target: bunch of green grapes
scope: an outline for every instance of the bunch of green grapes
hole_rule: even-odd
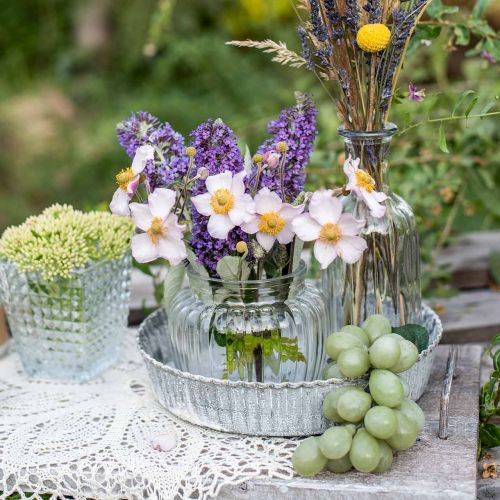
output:
[[[336,473],[346,472],[352,468],[365,473],[379,473],[387,471],[392,466],[393,452],[410,448],[415,442],[424,425],[424,413],[416,403],[405,397],[405,385],[397,374],[411,368],[418,359],[418,350],[413,343],[392,332],[389,320],[381,315],[373,315],[366,320],[362,327],[348,325],[328,337],[326,346],[327,352],[334,362],[325,368],[325,378],[354,378],[361,377],[370,371],[367,391],[355,385],[341,387],[328,393],[323,402],[323,412],[326,418],[336,424],[318,437],[311,437],[301,442],[294,452],[292,462],[295,471],[302,476],[312,476],[326,469]]]

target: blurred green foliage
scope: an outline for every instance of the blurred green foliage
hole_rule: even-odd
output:
[[[114,173],[129,161],[115,140],[114,125],[132,111],[148,110],[184,134],[209,117],[222,117],[253,150],[264,139],[266,122],[292,102],[294,90],[312,92],[319,106],[320,137],[309,171],[309,188],[344,183],[340,167],[342,144],[335,131],[338,124],[334,106],[314,78],[306,72],[274,65],[265,54],[226,46],[226,40],[247,38],[283,40],[292,48],[299,50],[295,35],[295,16],[288,0],[220,0],[211,3],[204,0],[30,0],[17,2],[2,1],[2,28],[0,32],[0,177],[0,230],[57,201],[71,203],[83,209],[110,199],[114,188]],[[412,50],[400,81],[401,103],[393,106],[392,119],[403,129],[417,122],[448,116],[464,91],[468,91],[456,115],[470,114],[469,120],[443,122],[442,138],[439,142],[440,121],[415,126],[394,140],[391,158],[391,182],[393,189],[407,199],[415,209],[421,227],[423,257],[430,262],[432,249],[446,245],[455,232],[500,226],[500,161],[498,150],[500,135],[498,116],[471,118],[476,113],[499,110],[497,97],[500,93],[499,65],[490,64],[479,57],[464,59],[463,54],[478,42],[469,21],[464,21],[463,28],[437,30],[429,27],[418,33],[418,50]],[[404,97],[409,81],[426,89],[428,98],[422,103],[409,102]],[[430,47],[420,41],[432,38]],[[459,51],[449,51],[453,44],[459,46]]]

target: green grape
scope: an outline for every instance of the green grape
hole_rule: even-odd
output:
[[[389,320],[383,316],[378,314],[374,314],[376,315],[369,316],[365,321],[362,326],[362,328],[368,336],[372,344],[378,337],[379,337],[385,334],[389,334],[393,331]]]
[[[316,437],[310,437],[301,442],[298,447],[294,451],[292,457],[292,464],[295,472],[303,476],[313,476],[321,472],[327,464],[327,458],[323,456],[320,450],[318,440]]]
[[[404,450],[410,448],[415,443],[417,435],[417,427],[413,421],[404,414],[397,410],[395,411],[397,422],[397,428],[395,434],[388,439],[387,442],[394,450]]]
[[[338,423],[342,423],[346,421],[341,418],[337,411],[337,403],[340,396],[345,392],[349,390],[353,386],[344,386],[337,389],[331,391],[324,397],[323,402],[323,413],[326,418],[332,421]]]
[[[405,415],[411,420],[412,420],[416,427],[417,433],[422,431],[424,427],[425,421],[425,415],[424,413],[417,403],[409,399],[404,399],[400,406],[396,407],[400,412]]]
[[[401,353],[398,361],[395,365],[390,368],[394,373],[399,373],[405,371],[409,369],[415,364],[417,360],[419,355],[418,350],[414,343],[403,338],[400,342],[400,349]]]
[[[329,363],[325,368],[323,372],[323,378],[324,380],[328,380],[332,378],[344,378],[344,376],[340,371],[338,365],[335,363]]]
[[[354,347],[343,351],[339,354],[337,362],[340,371],[346,378],[356,378],[365,374],[370,367],[369,356],[365,349]]]
[[[404,395],[405,398],[408,398],[410,391],[409,385],[408,384],[404,378],[400,377],[399,377],[402,384],[403,385]]]
[[[324,456],[330,459],[338,459],[348,454],[352,443],[352,435],[349,430],[342,426],[335,426],[326,431],[318,438],[320,450]]]
[[[393,453],[391,447],[384,441],[379,441],[380,453],[380,458],[379,462],[377,466],[373,471],[373,473],[381,473],[385,472],[391,468],[393,460]]]
[[[363,329],[357,326],[353,325],[346,325],[342,327],[340,331],[343,332],[349,333],[355,336],[368,348],[370,344],[370,340],[368,336],[364,331]]]
[[[325,346],[328,356],[336,361],[340,353],[344,350],[354,347],[363,347],[363,344],[359,338],[349,333],[342,332],[338,332],[332,334],[327,337]]]
[[[380,448],[379,443],[365,428],[359,429],[354,437],[349,455],[352,464],[356,470],[367,473],[375,470],[380,460]]]
[[[336,408],[340,417],[349,422],[354,423],[360,422],[364,417],[372,403],[372,397],[366,392],[359,388],[352,388],[348,391],[345,391],[338,399]]]
[[[352,437],[353,436],[354,436],[356,432],[357,429],[355,425],[353,424],[347,424],[343,426],[345,427],[344,428],[348,430]]]
[[[379,405],[393,408],[401,404],[404,396],[404,388],[399,377],[388,370],[375,369],[371,373],[369,383],[370,392],[375,402]]]
[[[379,337],[374,341],[369,350],[369,359],[373,367],[381,369],[389,369],[397,364],[400,359],[401,352],[400,341],[391,334],[383,335]]]
[[[397,428],[397,421],[395,413],[393,410],[385,406],[374,406],[368,410],[365,416],[364,421],[365,428],[375,437],[379,439],[387,439],[395,433]]]
[[[328,460],[326,468],[330,471],[336,473],[343,473],[347,472],[352,469],[352,464],[348,454],[343,457],[339,459]]]

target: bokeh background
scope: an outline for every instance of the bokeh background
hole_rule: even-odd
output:
[[[264,139],[266,124],[281,108],[293,104],[295,89],[312,93],[318,105],[320,134],[309,170],[309,188],[341,183],[342,144],[335,132],[338,122],[332,103],[314,77],[303,71],[276,65],[264,54],[225,45],[228,40],[249,38],[283,40],[293,49],[300,50],[295,35],[296,16],[288,0],[27,0],[18,1],[0,0],[0,231],[55,202],[67,202],[84,209],[105,206],[115,189],[114,174],[129,162],[115,139],[115,125],[132,111],[147,110],[186,135],[205,119],[221,117],[252,150]],[[391,158],[391,186],[414,206],[422,233],[422,257],[432,265],[432,251],[447,244],[458,232],[500,227],[500,124],[498,116],[444,122],[449,153],[444,152],[437,142],[439,121],[413,127],[394,141]],[[393,108],[392,119],[403,129],[414,123],[451,115],[453,107],[460,116],[473,104],[469,115],[499,110],[500,79],[499,64],[487,60],[473,49],[478,39],[469,21],[475,1],[443,3],[462,7],[445,15],[452,22],[459,20],[465,28],[444,28],[439,34],[430,26],[414,46],[399,83],[403,97],[410,81],[426,89],[427,97],[423,104],[404,100]],[[494,39],[500,24],[500,1],[483,2]],[[446,277],[430,266],[425,278],[429,281]]]

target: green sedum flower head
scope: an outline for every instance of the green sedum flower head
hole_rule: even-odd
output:
[[[20,272],[40,272],[46,280],[65,279],[70,278],[75,270],[84,267],[91,262],[110,261],[122,257],[129,248],[134,226],[130,218],[112,215],[106,212],[81,212],[68,205],[55,204],[44,211],[41,215],[29,217],[22,225],[6,229],[0,240],[0,258],[5,258],[14,263]]]

